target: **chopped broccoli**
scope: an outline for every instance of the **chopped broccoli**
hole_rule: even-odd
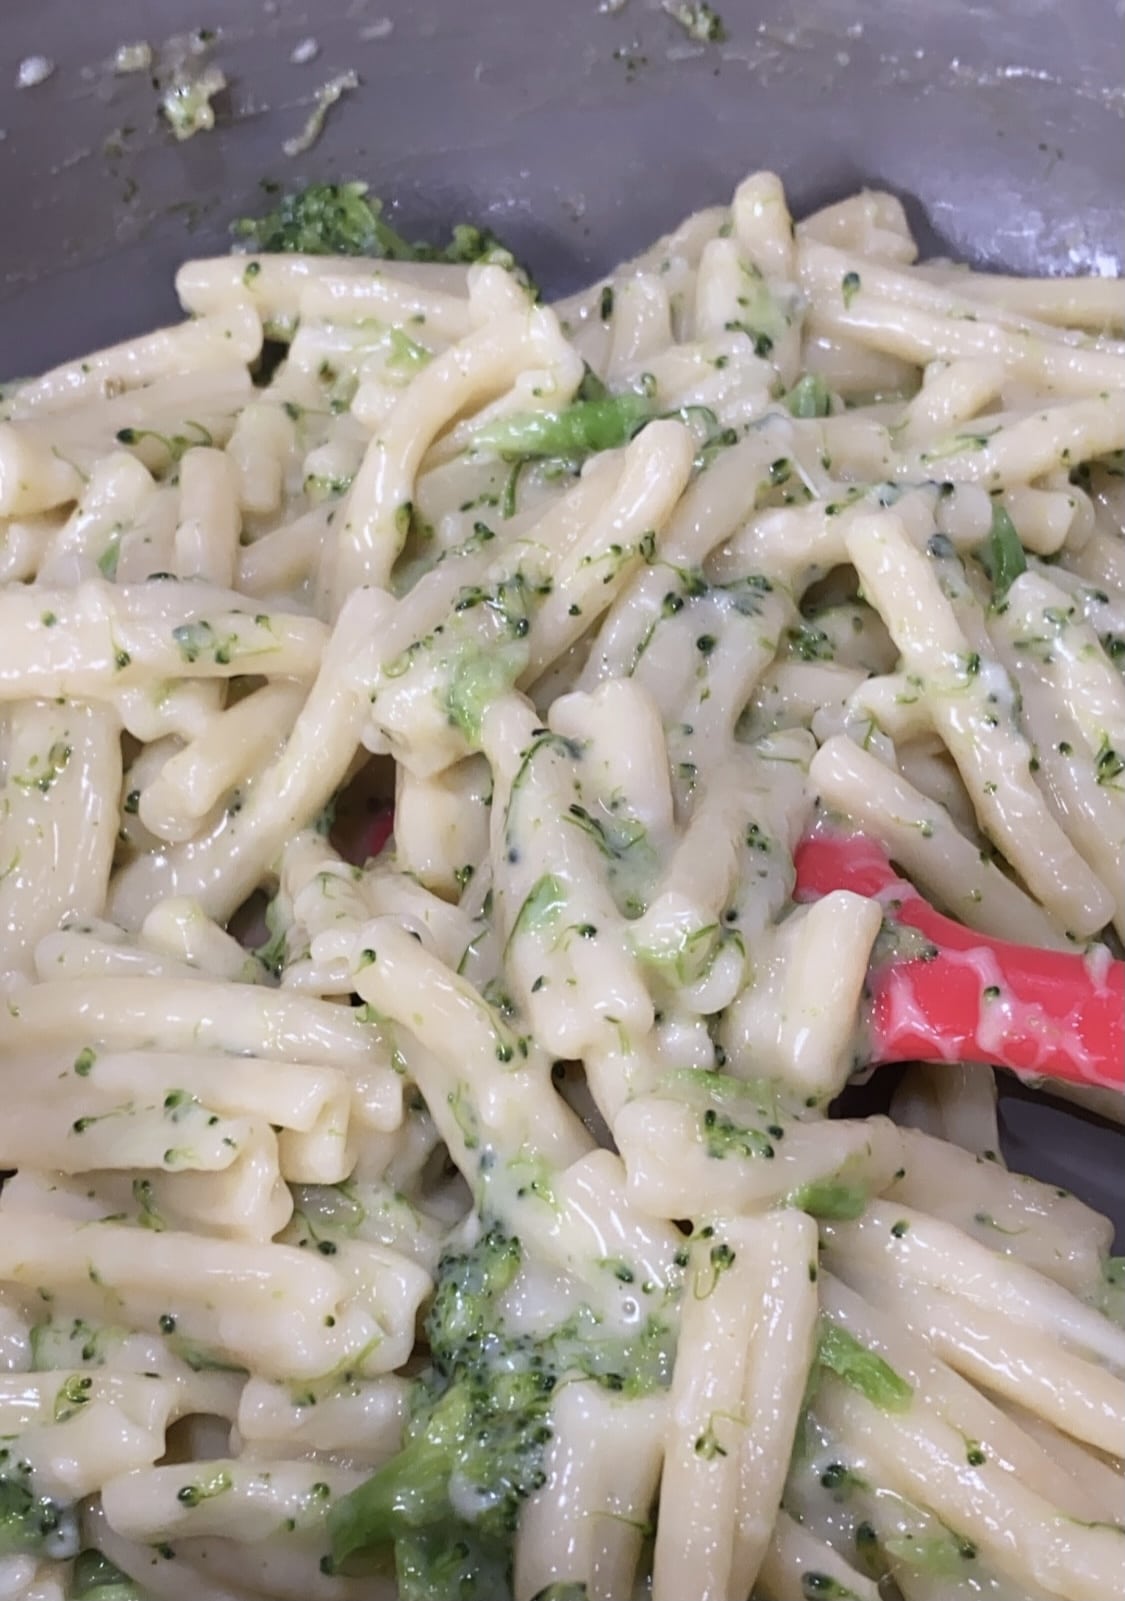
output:
[[[822,1317],[819,1334],[816,1359],[819,1366],[828,1369],[845,1383],[860,1392],[873,1404],[888,1412],[903,1412],[910,1407],[914,1388],[874,1351],[866,1347],[841,1325]]]
[[[965,1575],[966,1565],[977,1560],[977,1550],[973,1543],[952,1531],[926,1539],[915,1539],[908,1533],[899,1536],[891,1535],[884,1540],[884,1550],[900,1565],[934,1577],[961,1578]]]
[[[424,245],[415,245],[416,259],[441,261],[451,264],[473,264],[498,252],[510,253],[493,231],[472,224],[458,223],[453,226],[449,243],[437,249]]]
[[[890,1531],[881,1533],[869,1522],[861,1522],[855,1529],[855,1544],[861,1567],[872,1578],[879,1581],[898,1573],[914,1573],[932,1578],[966,1580],[975,1577],[974,1589],[986,1577],[979,1571],[977,1546],[948,1527],[933,1515],[903,1500],[899,1505],[898,1515]]]
[[[479,745],[484,715],[491,704],[510,690],[527,664],[527,648],[517,640],[500,644],[492,643],[487,650],[470,641],[452,658],[450,678],[443,699],[448,718],[474,747]]]
[[[805,373],[798,381],[795,386],[782,397],[783,403],[794,417],[805,419],[827,417],[831,412],[831,397],[827,385],[819,375]]]
[[[441,247],[407,240],[384,220],[382,201],[368,193],[367,184],[353,181],[341,183],[312,183],[303,189],[283,194],[271,211],[261,218],[245,217],[236,220],[231,231],[249,250],[267,253],[290,252],[466,264],[489,260],[514,271],[531,288],[530,279],[519,269],[511,253],[491,230],[464,223],[454,225],[449,242]]]
[[[721,16],[708,3],[684,3],[680,0],[665,0],[664,9],[692,40],[701,43],[724,42],[728,36]]]
[[[483,1546],[483,1542],[452,1538],[440,1529],[436,1532],[407,1533],[395,1541],[395,1564],[399,1601],[448,1601],[452,1598],[486,1598],[490,1601],[504,1601],[511,1595],[508,1554],[504,1549]]]
[[[502,418],[481,429],[474,441],[477,448],[492,452],[507,460],[530,458],[579,459],[593,453],[618,448],[629,442],[642,427],[656,415],[656,409],[650,397],[632,392],[591,400],[579,400],[558,411],[522,413]]]
[[[78,1555],[73,1572],[71,1594],[73,1601],[141,1601],[141,1592],[134,1583],[100,1552],[94,1549],[86,1549]]]
[[[437,1290],[425,1326],[435,1369],[443,1376],[453,1377],[470,1361],[475,1361],[482,1344],[493,1337],[489,1330],[496,1321],[496,1301],[513,1283],[523,1258],[519,1241],[492,1227],[471,1251],[448,1254],[441,1263]]]
[[[866,1188],[862,1183],[836,1178],[811,1182],[791,1192],[787,1199],[789,1204],[821,1219],[849,1220],[861,1216],[866,1209],[870,1197]]]
[[[521,1503],[545,1484],[545,1451],[551,1437],[550,1404],[559,1378],[579,1372],[614,1390],[624,1390],[635,1365],[644,1385],[668,1384],[671,1364],[666,1331],[657,1323],[634,1341],[588,1340],[577,1322],[543,1340],[505,1331],[499,1302],[522,1266],[520,1241],[491,1226],[471,1250],[448,1254],[439,1266],[436,1293],[425,1323],[432,1366],[417,1382],[412,1416],[401,1452],[332,1508],[329,1519],[333,1563],[340,1566],[359,1553],[379,1553],[393,1547],[400,1593],[406,1601],[503,1601],[511,1595],[511,1548]]]
[[[42,1371],[104,1365],[108,1353],[118,1348],[130,1331],[120,1327],[97,1325],[80,1318],[61,1317],[38,1324],[31,1329],[30,1344],[33,1369]],[[6,1470],[6,1459],[0,1451],[0,1475]]]
[[[242,218],[235,222],[231,231],[253,250],[269,253],[283,252],[348,255],[410,259],[412,251],[408,243],[381,219],[382,202],[367,198],[367,186],[361,182],[309,184],[305,189],[282,195],[275,208],[262,218]]]
[[[550,1435],[548,1405],[556,1380],[549,1348],[502,1331],[497,1303],[521,1266],[519,1241],[491,1228],[471,1251],[448,1255],[439,1267],[438,1286],[426,1323],[433,1367],[420,1381],[403,1451],[332,1508],[329,1521],[334,1562],[341,1563],[357,1552],[394,1544],[398,1566],[409,1576],[408,1596],[436,1595],[430,1571],[436,1562],[457,1562],[458,1578],[445,1571],[446,1594],[485,1596],[477,1581],[506,1569],[520,1502],[544,1484],[543,1452]]]
[[[41,1553],[50,1558],[67,1558],[75,1553],[78,1543],[77,1521],[74,1508],[35,1493],[31,1465],[24,1461],[12,1463],[10,1448],[0,1448],[0,1558],[21,1553]]]
[[[558,1371],[577,1373],[627,1397],[637,1396],[669,1387],[675,1355],[673,1329],[658,1316],[651,1316],[638,1335],[625,1339],[599,1333],[593,1314],[581,1313],[560,1330],[553,1342]]]
[[[828,634],[813,623],[803,623],[797,627],[791,627],[786,630],[787,654],[799,656],[803,661],[830,661],[834,659],[835,653],[834,646]]]
[[[991,528],[985,544],[979,552],[980,558],[992,582],[994,606],[1002,606],[1012,584],[1027,568],[1026,558],[1018,532],[1006,508],[997,501],[992,508]]]
[[[775,1154],[774,1145],[762,1130],[742,1125],[724,1113],[710,1107],[703,1113],[700,1123],[704,1144],[709,1157],[719,1160],[732,1156],[750,1158],[757,1157],[772,1159]]]

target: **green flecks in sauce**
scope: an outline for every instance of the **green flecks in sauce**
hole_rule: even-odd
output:
[[[736,1123],[729,1115],[709,1107],[700,1118],[700,1130],[707,1155],[715,1159],[725,1159],[733,1156],[738,1157],[771,1159],[775,1156],[774,1146],[763,1131]]]

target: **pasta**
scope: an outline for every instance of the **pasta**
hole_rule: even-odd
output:
[[[185,264],[177,280],[185,321],[0,391],[0,1093],[0,1598],[453,1601],[1111,1600],[1125,1597],[1125,1313],[1110,1224],[1076,1198],[1004,1167],[992,1069],[973,1062],[908,1068],[886,1116],[828,1116],[863,1057],[870,965],[886,958],[884,906],[847,890],[797,905],[793,852],[812,828],[859,829],[968,929],[1106,962],[1125,936],[1125,285],[1101,280],[1023,282],[921,263],[897,200],[865,193],[792,224],[780,180],[764,172],[590,289],[550,306],[487,240],[471,263],[254,253]]]

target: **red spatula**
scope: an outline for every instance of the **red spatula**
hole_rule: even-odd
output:
[[[795,855],[797,899],[808,901],[841,889],[880,900],[887,920],[917,932],[923,939],[870,971],[869,1064],[917,1060],[986,1062],[1026,1076],[1055,1078],[1101,1088],[1125,1090],[1125,963],[1016,945],[980,934],[935,911],[910,882],[898,876],[879,845],[863,835],[820,831],[803,839]]]

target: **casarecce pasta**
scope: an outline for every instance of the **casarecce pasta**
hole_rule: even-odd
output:
[[[866,193],[793,224],[779,180],[764,172],[587,291],[547,306],[499,249],[467,265],[259,253],[186,264],[177,278],[185,321],[6,389],[0,397],[0,1090],[0,1597],[585,1601],[1044,1600],[1124,1598],[1125,1331],[1111,1225],[1076,1198],[1004,1167],[991,1068],[911,1066],[884,1117],[828,1116],[848,1077],[883,908],[848,892],[795,906],[793,852],[804,832],[828,821],[872,835],[928,896],[982,932],[1102,959],[1125,932],[1124,290],[1117,281],[1004,281],[917,256],[899,203]]]

